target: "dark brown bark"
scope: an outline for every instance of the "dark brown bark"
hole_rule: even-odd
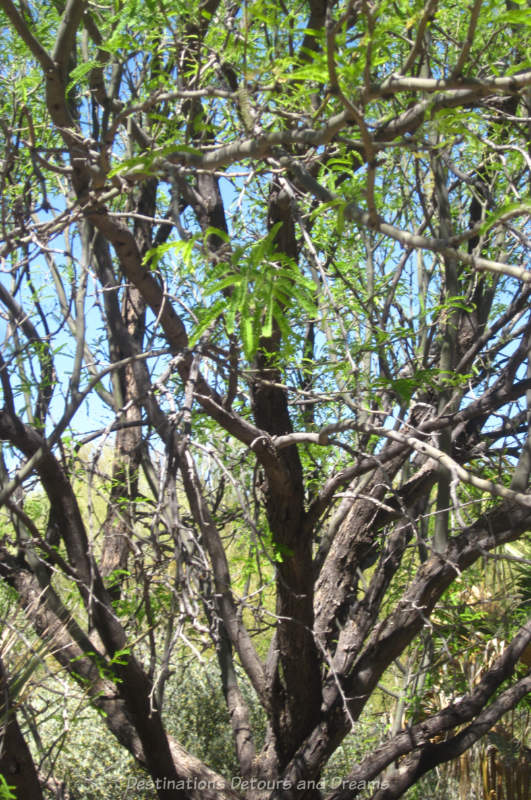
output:
[[[480,736],[480,730],[487,721],[490,728],[515,698],[511,695],[523,696],[529,684],[529,677],[507,691],[503,700],[498,704],[487,705],[498,688],[511,674],[531,638],[531,623],[522,628],[495,663],[482,677],[478,684],[469,695],[425,720],[400,732],[367,757],[345,778],[345,782],[354,784],[363,781],[371,781],[389,765],[400,757],[415,750],[419,752],[425,772],[444,760],[442,756],[458,749],[474,731]],[[444,732],[455,729],[474,719],[478,714],[484,718],[476,728],[477,718],[463,736],[461,732],[449,740],[445,739],[442,748],[431,744]],[[420,763],[412,769],[400,771],[394,782],[395,788],[400,785],[403,792],[405,786],[413,783],[412,774],[416,773],[415,781],[419,776]],[[356,796],[356,792],[349,790],[340,790],[329,796],[329,800],[347,800]]]
[[[410,67],[426,67],[428,57],[419,39],[417,63],[378,84],[368,59],[363,82],[349,100],[342,96],[333,65],[336,7],[324,0],[310,0],[307,28],[288,37],[293,65],[309,64],[321,46],[325,23],[330,86],[318,85],[309,110],[292,109],[271,126],[276,100],[294,96],[291,80],[265,89],[222,61],[205,35],[219,0],[201,2],[197,17],[177,20],[173,53],[147,52],[144,77],[167,73],[161,85],[205,92],[184,98],[174,119],[172,151],[108,181],[105,153],[116,144],[115,165],[123,156],[123,144],[112,140],[119,130],[132,151],[147,154],[158,146],[150,117],[163,119],[170,106],[157,98],[136,114],[137,92],[106,76],[125,67],[102,47],[97,16],[80,0],[70,0],[65,7],[51,56],[40,43],[26,14],[8,0],[0,0],[8,19],[44,71],[49,117],[69,156],[71,172],[62,171],[78,199],[72,214],[84,215],[82,234],[101,289],[112,365],[130,358],[113,375],[117,431],[101,561],[96,563],[71,478],[54,453],[62,432],[58,428],[48,441],[17,412],[16,394],[8,381],[13,365],[0,361],[5,407],[0,413],[0,434],[28,459],[35,458],[34,470],[52,506],[48,549],[36,529],[31,545],[18,536],[18,558],[7,547],[0,550],[1,576],[15,588],[35,630],[74,679],[86,683],[93,704],[106,712],[109,728],[154,778],[216,776],[166,736],[148,675],[128,648],[128,638],[112,607],[120,586],[106,587],[103,578],[128,567],[128,552],[138,518],[135,507],[141,451],[148,449],[140,422],[150,425],[172,466],[173,492],[180,470],[187,502],[185,523],[205,553],[202,602],[206,604],[242,775],[314,779],[360,714],[392,661],[408,650],[452,580],[484,554],[529,529],[530,509],[503,502],[453,538],[449,529],[450,475],[403,442],[371,443],[369,431],[355,424],[340,431],[364,433],[351,445],[308,430],[313,447],[339,448],[349,457],[316,471],[322,482],[317,495],[297,442],[281,447],[275,438],[290,435],[302,417],[306,428],[321,417],[301,404],[320,401],[317,378],[303,385],[317,396],[292,402],[293,383],[279,326],[261,343],[252,366],[239,357],[236,334],[225,340],[221,314],[212,341],[191,347],[187,326],[196,311],[180,307],[169,294],[167,275],[145,259],[150,246],[162,243],[170,227],[158,219],[157,180],[172,183],[172,203],[162,211],[181,233],[188,208],[195,214],[194,233],[214,228],[203,243],[203,274],[231,253],[223,235],[229,232],[217,169],[240,162],[258,165],[258,192],[271,180],[266,213],[251,236],[277,225],[275,248],[295,263],[299,258],[294,196],[314,212],[309,198],[340,205],[348,224],[367,228],[388,242],[392,257],[398,242],[419,253],[425,248],[445,264],[447,296],[470,291],[474,277],[459,285],[461,263],[476,276],[486,263],[474,261],[478,230],[454,241],[452,220],[456,220],[439,154],[430,146],[440,229],[431,240],[399,230],[378,217],[368,188],[359,206],[346,196],[337,197],[315,178],[333,156],[359,154],[353,172],[366,165],[369,177],[380,167],[375,153],[425,146],[412,137],[429,115],[435,125],[437,111],[489,101],[505,114],[514,114],[530,78],[521,71],[485,81],[458,73],[434,86],[409,76]],[[529,332],[522,324],[517,345],[504,354],[499,378],[491,367],[507,345],[500,332],[525,312],[529,291],[522,289],[490,330],[485,328],[492,298],[480,276],[470,296],[478,308],[456,315],[447,309],[433,315],[433,348],[423,356],[444,373],[456,372],[456,386],[416,391],[408,418],[393,385],[415,373],[415,338],[398,341],[400,355],[379,353],[383,400],[364,389],[323,406],[321,419],[359,413],[421,438],[438,435],[442,449],[459,465],[484,454],[487,437],[506,445],[501,431],[480,435],[487,418],[498,411],[519,448],[520,416],[506,411],[508,404],[523,397],[531,382],[515,380],[528,355]],[[227,526],[194,459],[195,404],[226,435],[245,445],[237,454],[254,483],[257,521],[265,519],[277,557],[275,629],[266,666],[261,661],[246,622],[246,596],[239,602],[224,538]],[[413,742],[400,734],[360,766],[361,780],[390,764],[385,759],[411,754],[410,762],[384,797],[396,797],[428,769],[467,748],[504,709],[514,707],[529,684],[520,680],[483,711],[482,706],[515,670],[509,658],[503,673],[489,672],[481,694],[431,717]],[[423,540],[422,564],[393,606],[388,592],[438,478],[442,532],[434,555]],[[84,23],[100,60],[89,76],[94,142],[74,117],[68,71],[77,50],[76,31]],[[144,352],[147,309],[156,317],[158,339],[171,353],[171,388],[182,408],[173,416],[158,399]],[[212,109],[221,75],[228,76],[233,99],[223,93],[224,111],[243,120],[241,92],[253,92],[257,116],[233,137],[214,137]],[[88,618],[102,643],[96,648],[53,590],[52,566],[77,582]],[[249,713],[237,678],[237,659],[247,673],[270,722],[265,749],[257,756]],[[368,303],[367,326],[377,339],[394,312],[398,281],[386,299],[381,331],[374,321],[374,285],[358,304]],[[13,299],[0,283],[0,300],[29,342],[44,344]],[[315,561],[316,539],[342,488],[360,493],[325,532]],[[41,421],[50,399],[53,371],[44,347],[36,419]],[[314,360],[319,320],[307,319],[303,358]],[[336,31],[342,35],[361,13],[370,28],[373,9],[349,8]],[[319,797],[318,790],[294,788],[272,792],[278,798]],[[433,734],[470,722],[471,726],[444,743],[432,742]],[[363,130],[372,100],[386,107],[386,115]],[[464,373],[480,397],[462,405]],[[228,522],[246,533],[247,516],[231,509]],[[481,202],[470,203],[471,226],[481,220]],[[389,364],[405,354],[407,371],[390,371]],[[525,492],[530,472],[527,466],[517,480]],[[489,455],[503,460],[514,453],[493,448]],[[21,231],[6,233],[7,254]],[[247,11],[232,5],[226,9],[232,20]],[[247,798],[265,798],[270,792],[250,789]],[[257,623],[271,625],[269,606]],[[303,46],[297,58],[292,51],[297,37]],[[175,550],[188,570],[185,548]],[[117,682],[101,678],[101,664]],[[161,790],[160,797],[179,796],[174,790]],[[225,783],[218,796],[234,796]],[[167,528],[182,524],[177,512]],[[52,549],[65,543],[66,557]],[[482,177],[481,200],[489,191]],[[382,265],[383,291],[389,274]],[[428,228],[434,211],[425,208]],[[122,221],[124,207],[134,220]],[[406,228],[417,217],[404,215]],[[201,83],[206,57],[208,79]],[[364,475],[363,490],[354,481]]]
[[[158,709],[152,707],[150,696],[152,687],[139,663],[128,649],[126,636],[113,611],[110,597],[103,584],[102,578],[94,561],[91,557],[86,533],[73,489],[56,460],[41,437],[12,415],[0,411],[0,435],[8,440],[28,457],[34,456],[38,450],[43,454],[36,467],[55,514],[55,518],[71,564],[79,581],[79,590],[88,611],[110,657],[117,656],[113,664],[113,672],[118,682],[119,688],[138,733],[153,780],[161,779],[163,786],[167,785],[164,780],[177,780],[178,776]],[[170,790],[163,788],[158,791],[161,800],[172,797]],[[186,797],[186,793],[180,791],[179,796]]]
[[[43,587],[22,559],[1,551],[0,556],[0,575],[17,593],[28,620],[42,640],[47,641],[53,657],[91,698],[92,705],[101,711],[108,729],[135,759],[140,766],[147,769],[149,765],[146,759],[136,723],[117,687],[116,683],[102,676],[112,673],[112,666],[73,618],[70,611],[64,607],[51,585]],[[211,787],[189,792],[195,800],[226,800],[235,796],[224,779],[183,748],[177,741],[168,736],[170,750],[175,763],[179,765],[181,780],[189,781],[191,786],[197,786],[202,780]]]
[[[516,540],[528,527],[531,517],[528,509],[515,509],[505,506],[493,510],[451,542],[445,557],[435,554],[423,565],[392,613],[373,629],[360,655],[355,648],[349,648],[349,637],[356,637],[355,621],[343,631],[344,640],[341,645],[344,656],[340,663],[341,671],[335,672],[323,682],[323,720],[317,725],[282,773],[284,779],[291,785],[291,789],[274,794],[275,800],[291,800],[305,795],[295,790],[298,782],[316,779],[323,765],[351,728],[351,720],[357,720],[384,671],[399,653],[403,652],[424,624],[435,604],[458,573],[501,544]],[[517,660],[519,649],[529,632],[527,627],[524,634],[508,652],[509,663],[513,657]],[[485,680],[489,686],[492,676]]]
[[[17,798],[28,800],[44,800],[36,769],[28,746],[18,723],[16,713],[16,706],[14,700],[10,695],[9,686],[9,677],[5,670],[3,662],[0,657],[0,773],[5,779],[7,784],[12,787]]]
[[[531,691],[531,675],[516,682],[485,709],[479,712],[474,721],[462,731],[446,741],[437,743],[431,742],[407,760],[401,769],[386,782],[386,786],[379,789],[373,794],[371,800],[393,800],[402,796],[407,789],[415,783],[425,774],[440,764],[456,758],[469,748],[492,728],[498,720]],[[351,792],[342,796],[340,800],[349,800],[357,795]]]
[[[313,605],[312,530],[305,526],[304,491],[302,468],[297,448],[292,446],[278,452],[279,476],[266,472],[263,490],[268,523],[279,555],[277,587],[277,612],[278,618],[276,645],[278,649],[277,673],[273,679],[274,713],[272,724],[277,739],[276,746],[281,765],[291,757],[298,744],[318,721],[321,693],[320,661],[313,631],[314,614]],[[293,429],[285,391],[277,386],[281,381],[280,371],[275,362],[280,349],[281,340],[279,328],[275,324],[272,338],[261,340],[255,360],[255,372],[251,385],[251,402],[256,425],[271,435],[290,433]],[[289,196],[279,183],[271,185],[268,207],[268,225],[269,229],[280,223],[274,242],[279,252],[296,262],[298,251]]]

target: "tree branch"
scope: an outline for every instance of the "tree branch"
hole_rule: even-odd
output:
[[[511,676],[518,660],[531,640],[531,622],[522,627],[502,654],[483,676],[472,692],[467,696],[441,710],[432,716],[400,732],[361,761],[345,778],[345,784],[372,780],[377,776],[391,763],[407,753],[430,745],[431,740],[442,733],[472,720],[478,713],[482,711],[498,687]],[[328,796],[326,800],[348,800],[355,797],[357,792],[339,790]],[[507,696],[511,701],[509,708],[514,706],[514,696],[511,691],[516,687],[511,687]],[[495,706],[496,700],[490,707]]]
[[[31,31],[25,20],[11,0],[0,0],[0,8],[2,8],[16,31],[40,64],[45,72],[51,72],[55,71],[56,66],[52,58]]]

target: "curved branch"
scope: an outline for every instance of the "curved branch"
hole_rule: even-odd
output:
[[[182,448],[180,454],[181,464],[180,468],[187,497],[194,518],[201,532],[211,561],[216,589],[220,602],[223,620],[226,630],[257,693],[266,709],[271,708],[267,690],[264,668],[257,655],[253,644],[246,629],[238,617],[238,611],[232,595],[230,574],[226,554],[200,487],[197,471],[192,457],[187,449]]]
[[[52,58],[32,32],[23,17],[19,12],[11,0],[0,0],[0,8],[2,8],[16,31],[40,64],[45,72],[54,71],[56,66]]]
[[[327,679],[323,695],[323,719],[298,750],[283,773],[283,777],[293,788],[299,782],[314,778],[323,763],[350,729],[350,720],[357,720],[384,671],[404,650],[426,623],[436,603],[455,578],[487,552],[505,543],[513,541],[527,531],[531,522],[531,512],[521,508],[513,509],[505,503],[482,517],[460,535],[452,539],[445,555],[435,554],[423,564],[394,611],[375,628],[364,651],[360,655],[352,645],[356,632],[354,619],[342,631],[338,648],[344,650],[343,673],[349,677],[342,680],[340,693],[337,686],[338,674]],[[349,698],[347,711],[344,707],[343,696]],[[288,794],[282,796],[283,800],[292,796]]]
[[[371,800],[394,800],[399,797],[424,774],[440,764],[458,757],[489,731],[501,717],[516,706],[531,690],[531,675],[519,680],[516,684],[505,691],[492,703],[488,707],[478,714],[475,720],[465,729],[447,741],[428,744],[416,754],[398,770],[398,774],[390,778],[385,789],[383,786],[372,796]],[[340,800],[349,800],[356,795],[349,793]]]
[[[85,0],[68,0],[59,25],[52,56],[53,61],[58,65],[63,72],[72,52],[75,42],[75,36],[88,4]]]
[[[531,621],[521,628],[510,644],[487,672],[469,695],[443,709],[432,716],[402,731],[365,758],[345,777],[344,784],[372,780],[378,775],[391,763],[407,753],[430,744],[430,740],[444,732],[470,721],[482,710],[499,686],[513,673],[515,666],[531,639]],[[353,792],[339,790],[328,796],[326,800],[349,800],[357,795]],[[514,698],[510,689],[508,697]]]

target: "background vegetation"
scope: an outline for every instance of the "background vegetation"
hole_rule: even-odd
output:
[[[0,0],[0,342],[0,506],[1,704],[0,795],[23,800],[137,797],[164,800],[350,800],[354,798],[522,798],[529,797],[530,582],[531,342],[529,247],[531,91],[527,0],[474,0],[468,5],[432,0],[187,1]]]

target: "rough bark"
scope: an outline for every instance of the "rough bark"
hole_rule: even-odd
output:
[[[1,720],[0,735],[0,773],[5,779],[7,784],[13,788],[17,798],[23,798],[27,800],[44,800],[36,769],[28,746],[18,723],[16,713],[16,705],[10,696],[9,687],[9,679],[2,660],[0,657],[0,694],[1,698],[0,713]]]

